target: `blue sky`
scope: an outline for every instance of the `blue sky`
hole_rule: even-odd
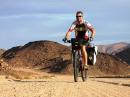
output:
[[[23,45],[31,41],[44,40],[50,40],[62,43],[62,41],[61,41],[71,24],[75,19],[75,15],[76,11],[80,10],[84,12],[84,18],[88,21],[95,27],[96,31],[96,36],[94,40],[95,45],[96,44],[106,44],[118,42],[130,42],[130,0],[97,0],[99,1],[91,0],[0,0],[0,48],[4,48],[7,49],[15,46],[22,45]]]

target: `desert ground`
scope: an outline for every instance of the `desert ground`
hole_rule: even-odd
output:
[[[20,80],[11,78],[6,78],[6,76],[2,75],[0,77],[0,97],[130,97],[130,78],[91,78],[89,77],[86,82],[82,82],[81,78],[78,83],[73,81],[73,76],[71,75],[53,75],[53,76],[40,79],[24,79]]]

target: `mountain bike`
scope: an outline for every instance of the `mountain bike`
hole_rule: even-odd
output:
[[[72,55],[72,61],[74,73],[74,81],[77,82],[78,82],[78,77],[82,77],[82,80],[85,81],[86,81],[87,77],[87,73],[88,69],[85,69],[82,63],[82,57],[81,48],[78,40],[74,38],[71,38],[71,40],[65,40],[67,41],[63,40],[65,43],[71,43],[72,51],[71,49]],[[89,46],[86,46],[86,50],[88,47]],[[89,39],[88,43],[88,45],[90,41]]]

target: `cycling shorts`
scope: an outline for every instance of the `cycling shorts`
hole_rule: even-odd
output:
[[[89,44],[88,40],[81,38],[82,39],[77,39],[79,43],[80,46]]]

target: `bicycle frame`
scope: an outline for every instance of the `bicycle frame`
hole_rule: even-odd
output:
[[[72,50],[72,60],[74,71],[74,81],[77,82],[78,81],[79,73],[81,73],[82,80],[85,81],[86,80],[86,76],[87,72],[86,74],[87,71],[85,70],[83,65],[82,64],[82,59],[81,48],[77,40],[73,38],[72,37],[70,44],[71,42]]]

